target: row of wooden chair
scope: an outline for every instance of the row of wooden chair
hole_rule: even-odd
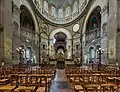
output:
[[[1,72],[0,77],[0,92],[7,92],[5,91],[12,92],[45,92],[49,89],[47,89],[49,85],[50,84],[51,84],[52,79],[54,75],[55,70],[52,66],[52,68],[48,67],[50,68],[46,67],[42,68],[37,67],[31,68],[33,67],[27,68],[18,68],[8,67],[4,69],[1,69],[0,72],[1,70],[0,74]]]
[[[120,92],[120,75],[119,70],[117,70],[109,69],[104,71],[90,70],[83,68],[79,68],[76,67],[72,68],[66,68],[66,73],[70,82],[73,86],[75,91],[78,92]],[[113,79],[114,79],[111,83],[110,78]]]

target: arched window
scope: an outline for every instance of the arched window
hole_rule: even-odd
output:
[[[94,48],[92,47],[90,47],[89,52],[90,60],[94,60],[95,55]]]
[[[86,29],[86,38],[91,39],[99,38],[101,34],[100,29],[101,31],[101,17],[100,10],[101,12],[101,7],[97,6],[91,13],[90,17],[89,17]]]
[[[48,2],[45,0],[44,3],[44,9],[48,14]]]
[[[61,18],[63,18],[63,9],[59,9],[58,13],[58,17]]]
[[[46,45],[44,43],[43,45],[43,49],[45,50],[46,49]]]
[[[96,57],[98,60],[99,56],[99,51],[100,45],[97,45],[96,48]]]
[[[55,7],[52,6],[51,10],[51,14],[52,16],[56,16],[56,11]]]
[[[78,2],[75,0],[74,4],[73,5],[73,13],[75,13],[78,9]]]
[[[79,45],[77,44],[76,46],[76,50],[78,50],[79,49]]]
[[[66,17],[70,15],[71,9],[70,11],[70,7],[67,7],[66,10]]]
[[[26,50],[26,58],[29,59],[30,59],[30,49],[28,47]]]
[[[90,30],[98,28],[99,23],[97,18],[98,17],[94,16],[90,19],[90,25],[89,23],[90,27]]]

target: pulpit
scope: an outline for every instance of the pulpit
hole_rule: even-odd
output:
[[[61,53],[57,53],[55,57],[57,62],[56,67],[56,68],[60,69],[64,69],[65,67],[65,57],[64,53],[60,52]]]

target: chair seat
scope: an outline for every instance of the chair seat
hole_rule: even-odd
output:
[[[114,84],[110,83],[106,84],[101,84],[101,90],[116,90],[117,88],[118,87]],[[118,90],[118,92],[119,92],[119,91]]]
[[[79,79],[78,79],[73,82],[78,84],[79,83]]]
[[[47,82],[43,80],[41,83],[44,84]]]
[[[83,87],[80,85],[75,85],[75,90],[83,90]]]
[[[46,87],[45,89],[45,87],[40,87],[35,91],[38,92],[45,92]]]
[[[117,86],[120,88],[120,85]]]
[[[4,79],[0,80],[0,82],[5,82],[9,80],[7,79]]]
[[[16,90],[23,91],[21,90],[26,91],[30,90],[28,91],[34,91],[35,89],[35,87],[33,86],[27,86],[29,87],[24,86],[20,86],[15,90],[18,91]]]
[[[101,87],[115,87],[117,85],[109,83],[107,84],[101,84]]]
[[[86,84],[88,85],[84,85],[84,88],[88,90],[99,90],[99,88],[100,86],[96,84]]]
[[[70,80],[74,81],[74,77],[71,77]]]
[[[1,85],[0,90],[4,90],[5,92],[5,90],[10,91],[14,89],[15,89],[16,86],[4,85],[6,86],[2,86]]]
[[[52,78],[47,78],[47,81],[50,81],[51,79]]]

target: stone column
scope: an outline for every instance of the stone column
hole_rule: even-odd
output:
[[[3,42],[4,46],[4,59],[6,63],[11,63],[11,60],[10,62],[12,55],[12,33],[13,35],[12,28],[12,0],[4,0],[4,14],[3,18],[4,24],[4,31],[3,29],[4,35],[4,42],[3,40],[4,44]]]
[[[3,46],[3,41],[4,43],[3,38],[3,18],[4,8],[3,4],[4,6],[4,0],[0,0],[0,63],[3,58],[4,51]]]
[[[118,0],[117,5],[118,6],[117,9],[118,9],[117,12],[117,37],[116,40],[117,38],[116,45],[116,60],[118,60],[119,65],[120,63],[120,1]]]
[[[108,56],[109,60],[108,63],[112,63],[115,64],[116,58],[116,38],[117,24],[117,0],[109,0],[109,10],[108,25]]]
[[[12,38],[12,47],[13,57],[15,58],[12,58],[12,60],[14,63],[18,63],[19,61],[19,57],[18,59],[19,55],[16,49],[20,46],[21,41],[20,40],[20,10],[17,4],[15,4],[15,0],[12,4],[13,11],[12,9],[13,13],[12,14],[12,19],[13,31],[17,31],[16,32],[18,34],[14,34]],[[14,28],[17,27],[18,27],[18,29]],[[18,3],[19,3],[19,2],[18,1]],[[16,24],[16,25],[15,26],[15,24]],[[13,32],[13,33],[14,33],[14,32]]]
[[[107,41],[108,41],[107,36],[108,29],[107,31],[108,25],[108,5],[107,1],[101,11],[101,48],[102,50],[101,61],[103,64],[107,64],[108,62],[107,58],[108,60],[107,56],[108,50],[107,52],[108,48]]]

